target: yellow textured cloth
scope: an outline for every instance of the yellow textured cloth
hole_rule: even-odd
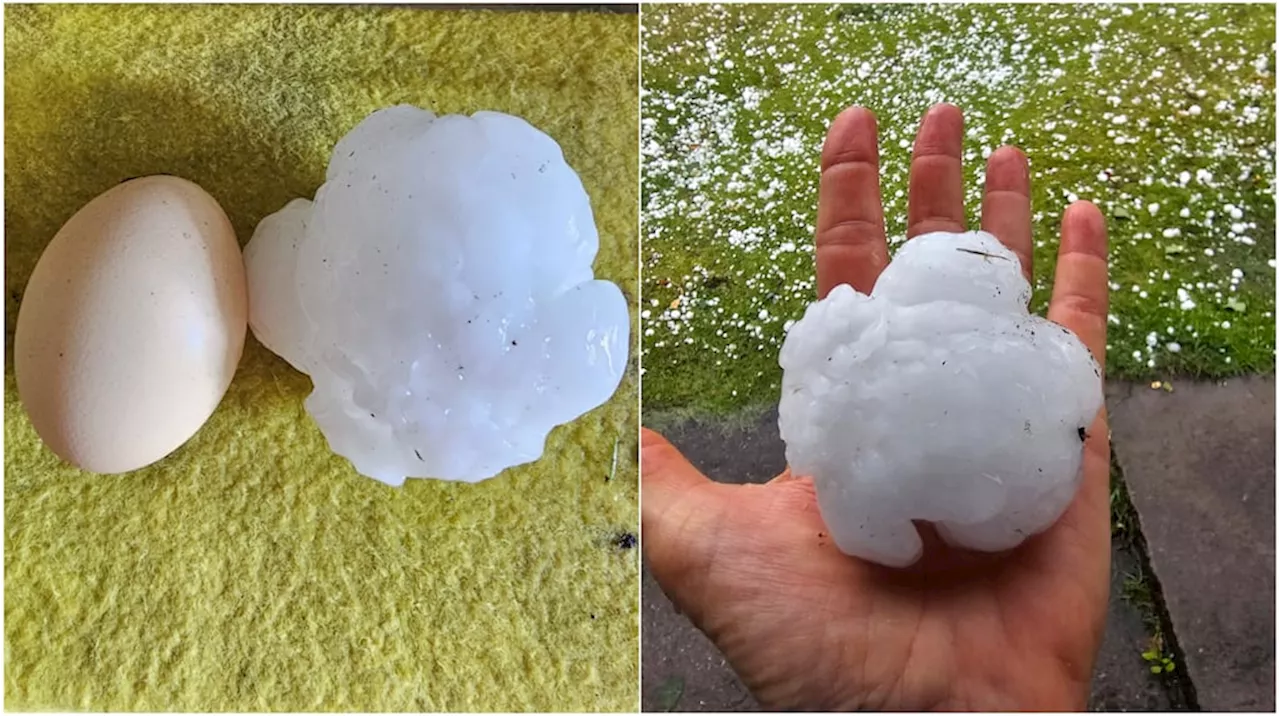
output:
[[[77,208],[126,177],[169,172],[193,180],[220,200],[244,244],[261,217],[318,188],[333,144],[371,110],[407,102],[441,113],[494,109],[523,116],[560,142],[591,196],[602,239],[596,272],[636,296],[637,141],[636,16],[616,14],[314,6],[11,6],[5,8],[5,256],[6,288],[5,453],[5,693],[7,709],[346,710],[632,710],[638,707],[638,556],[629,537],[637,528],[637,391],[634,365],[610,403],[552,434],[543,460],[475,485],[416,479],[398,490],[361,476],[331,451],[301,405],[311,382],[250,338],[233,384],[213,418],[185,446],[152,467],[123,476],[95,476],[70,468],[41,445],[16,397],[11,348],[22,290],[42,249]]]

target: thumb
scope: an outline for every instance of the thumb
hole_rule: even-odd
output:
[[[716,540],[723,527],[728,486],[715,483],[704,476],[668,441],[658,433],[646,428],[641,432],[641,489],[642,545],[652,572],[666,593],[680,609],[694,616],[714,557]]]

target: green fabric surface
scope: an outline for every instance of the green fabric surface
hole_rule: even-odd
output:
[[[596,274],[618,283],[634,304],[637,286],[637,32],[635,15],[317,6],[7,6],[5,10],[5,590],[5,696],[7,709],[232,710],[631,710],[638,708],[638,553],[622,536],[637,531],[637,381],[635,363],[608,404],[553,432],[543,459],[475,485],[419,479],[394,489],[357,474],[331,451],[301,405],[311,382],[250,338],[233,384],[213,417],[185,446],[150,468],[120,476],[91,476],[62,463],[39,442],[16,396],[11,347],[22,290],[45,244],[80,206],[127,176],[177,174],[200,184],[223,205],[244,245],[260,218],[320,186],[332,145],[370,111],[405,101],[441,113],[494,109],[523,116],[560,142],[591,196],[602,239]]]

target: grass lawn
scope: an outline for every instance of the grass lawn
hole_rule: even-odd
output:
[[[1076,198],[1093,200],[1110,219],[1112,292],[1107,364],[1111,376],[1144,380],[1273,372],[1275,356],[1275,9],[1273,5],[1017,5],[881,6],[645,5],[642,16],[643,304],[643,386],[646,408],[716,411],[776,401],[780,375],[776,357],[787,329],[814,297],[812,236],[816,205],[819,149],[828,123],[845,105],[867,105],[879,116],[882,178],[889,241],[900,245],[905,232],[907,167],[919,117],[935,101],[955,102],[966,115],[965,166],[970,226],[977,226],[984,157],[1003,143],[1025,149],[1032,169],[1036,273],[1033,309],[1042,312],[1049,296],[1061,211]]]

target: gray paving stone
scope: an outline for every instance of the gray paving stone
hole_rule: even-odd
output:
[[[1145,538],[1152,568],[1157,579],[1201,709],[1213,711],[1275,711],[1275,377],[1246,377],[1219,382],[1175,382],[1171,393],[1142,384],[1111,383],[1107,392],[1115,450]]]
[[[1148,648],[1150,633],[1141,610],[1125,601],[1124,584],[1126,577],[1139,574],[1141,569],[1140,557],[1132,546],[1121,540],[1113,540],[1112,550],[1110,599],[1104,640],[1096,663],[1088,707],[1090,711],[1114,712],[1187,710],[1187,704],[1176,684],[1170,682],[1169,677],[1154,676],[1140,655]]]

